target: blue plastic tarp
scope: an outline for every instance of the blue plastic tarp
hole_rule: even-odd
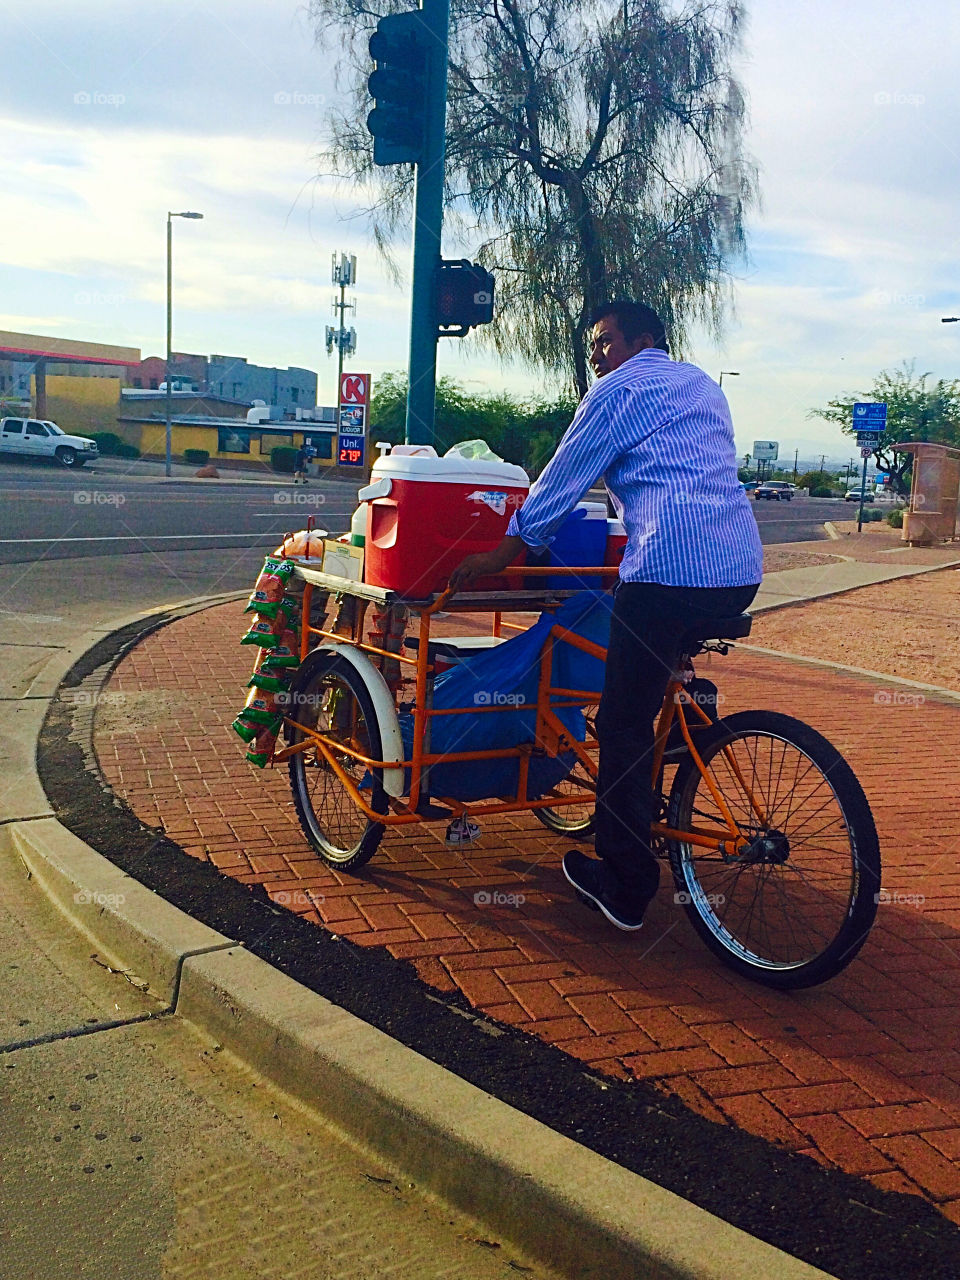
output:
[[[551,628],[555,623],[603,647],[608,647],[612,595],[586,590],[566,602],[555,614],[543,613],[533,627],[494,648],[483,651],[435,679],[434,709],[467,708],[459,714],[431,718],[431,755],[511,747],[534,741],[541,651]],[[434,764],[430,769],[429,794],[468,801],[516,795],[520,760],[507,758]],[[601,693],[605,665],[569,643],[555,641],[550,682],[556,687]],[[543,795],[567,776],[576,760],[570,751],[558,757],[531,755],[526,792],[531,799]],[[581,742],[585,737],[584,715],[578,707],[558,707],[556,714],[571,735]],[[401,712],[400,725],[406,758],[412,754],[413,715]],[[473,712],[470,708],[503,707],[504,711]]]

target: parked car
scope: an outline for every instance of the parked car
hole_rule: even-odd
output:
[[[860,502],[861,486],[858,484],[848,488],[844,495],[844,500],[848,502],[853,501]],[[865,498],[865,502],[871,502],[875,499],[876,495],[873,485],[868,483],[864,492]]]
[[[26,456],[51,458],[67,468],[83,466],[85,462],[98,459],[99,452],[96,442],[89,438],[65,434],[61,428],[51,421],[17,417],[5,417],[0,422],[0,451]]]
[[[755,491],[755,498],[758,500],[762,498],[768,500],[791,501],[795,487],[788,482],[774,481],[768,481],[758,486]]]

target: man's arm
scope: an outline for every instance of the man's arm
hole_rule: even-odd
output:
[[[531,489],[524,503],[512,516],[505,537],[493,551],[469,556],[451,573],[450,584],[456,588],[473,578],[497,574],[517,557],[525,545],[538,549],[552,542],[555,530],[597,479],[624,449],[623,432],[615,430],[619,413],[619,398],[588,394],[580,405],[555,454]]]

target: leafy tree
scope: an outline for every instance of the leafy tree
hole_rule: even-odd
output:
[[[798,479],[797,483],[799,488],[809,488],[812,492],[813,488],[829,488],[837,484],[836,477],[825,471],[816,470],[804,473]]]
[[[479,258],[497,274],[498,320],[477,333],[505,359],[520,358],[549,373],[564,375],[582,396],[588,384],[584,337],[590,312],[611,295],[641,297],[661,312],[677,349],[694,319],[721,330],[730,263],[743,250],[743,215],[755,199],[755,170],[740,152],[745,104],[729,63],[739,44],[744,11],[737,0],[630,0],[617,7],[598,0],[451,0],[445,208],[460,241],[474,239]],[[377,245],[386,251],[396,232],[409,225],[413,180],[411,166],[374,167],[367,125],[368,36],[379,16],[409,6],[405,0],[310,0],[320,40],[337,46],[344,108],[330,111],[327,159],[335,171],[373,193],[369,213]]]
[[[896,369],[880,372],[869,390],[857,395],[848,395],[829,401],[825,407],[811,410],[808,416],[821,418],[838,424],[846,435],[857,434],[853,422],[853,405],[859,401],[885,402],[888,406],[885,439],[873,452],[878,469],[890,473],[892,486],[903,496],[909,493],[908,475],[913,461],[910,455],[894,453],[893,444],[922,441],[960,447],[960,380],[940,380],[928,385],[931,373],[917,374],[914,361],[906,361]]]

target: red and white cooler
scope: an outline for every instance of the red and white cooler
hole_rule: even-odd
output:
[[[392,454],[378,458],[372,468],[370,484],[359,491],[358,498],[367,505],[365,544],[364,581],[418,599],[445,588],[450,572],[469,554],[493,550],[505,534],[512,513],[525,499],[530,482],[522,467],[500,461],[473,460],[456,456],[444,457]],[[518,590],[522,584],[505,576],[472,581],[470,590]]]

